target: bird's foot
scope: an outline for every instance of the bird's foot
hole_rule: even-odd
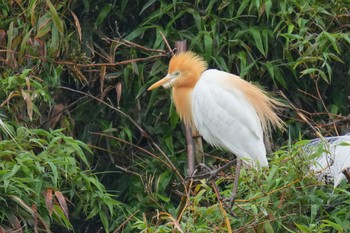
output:
[[[194,174],[198,172],[200,170],[205,170],[206,172],[202,174],[186,177],[186,179],[199,179],[208,178],[208,182],[209,181],[213,179],[222,171],[231,166],[235,163],[236,160],[231,160],[233,161],[230,161],[226,164],[214,170],[213,170],[203,163],[197,165]]]

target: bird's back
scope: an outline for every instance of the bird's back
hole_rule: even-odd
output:
[[[254,166],[268,166],[266,155],[266,151],[263,138],[263,132],[259,118],[255,108],[235,83],[239,77],[222,71],[214,70],[206,70],[202,75],[195,87],[192,93],[192,115],[194,123],[197,129],[206,141],[214,146],[222,148],[232,152],[241,158],[247,163]]]

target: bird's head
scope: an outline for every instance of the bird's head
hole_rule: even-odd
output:
[[[207,68],[207,63],[199,56],[192,52],[182,52],[173,56],[170,61],[169,65],[168,74],[162,79],[150,86],[147,90],[151,90],[161,86],[165,88],[174,87],[194,87],[201,75]]]

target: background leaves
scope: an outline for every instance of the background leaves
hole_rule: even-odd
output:
[[[149,85],[166,74],[170,54],[160,31],[164,34],[171,46],[178,40],[187,39],[189,49],[200,54],[209,62],[209,66],[233,73],[264,88],[279,98],[278,91],[282,91],[296,108],[283,110],[283,118],[288,124],[288,132],[274,132],[272,145],[274,153],[270,158],[270,169],[259,175],[248,169],[244,170],[239,189],[240,200],[232,211],[239,216],[228,219],[239,233],[252,229],[259,232],[305,231],[310,232],[348,232],[349,224],[346,184],[333,191],[331,185],[324,184],[307,175],[309,162],[302,155],[303,138],[315,138],[310,123],[325,136],[345,133],[349,128],[349,75],[350,49],[348,0],[322,1],[310,0],[274,1],[270,0],[218,1],[211,0],[197,1],[127,1],[82,1],[31,0],[27,1],[0,1],[0,87],[1,149],[0,200],[6,206],[0,211],[1,227],[7,230],[41,231],[71,229],[78,231],[126,231],[167,232],[174,228],[190,232],[226,231],[221,212],[211,186],[202,181],[192,186],[190,204],[180,202],[187,187],[181,182],[186,173],[186,152],[182,126],[171,102],[169,91],[162,89],[149,93],[145,91]],[[210,167],[223,164],[230,156],[205,144],[206,162]],[[230,170],[216,181],[221,194],[227,197],[232,186]],[[182,219],[177,219],[178,208],[185,206]],[[306,121],[298,116],[297,111],[305,116]]]

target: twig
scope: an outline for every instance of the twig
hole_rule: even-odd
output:
[[[350,171],[349,170],[350,168],[346,168],[342,170],[342,172],[345,176],[349,184],[350,182]]]
[[[221,201],[221,197],[217,186],[216,185],[214,180],[211,180],[212,185],[217,198],[220,210],[224,218],[226,226],[227,226],[227,231],[228,233],[232,233],[231,225],[226,211],[225,210]]]
[[[231,161],[230,161],[224,165],[220,167],[215,170],[208,169],[206,169],[210,171],[209,172],[199,175],[195,175],[188,177],[185,178],[188,179],[200,179],[207,178],[211,179],[215,177],[218,173],[233,165],[236,161],[237,160],[233,160]],[[204,167],[206,168],[208,167],[204,164],[199,164],[198,166]]]
[[[173,50],[169,44],[166,38],[162,32],[160,30],[159,32],[163,39],[169,50],[169,52],[170,52],[173,57],[174,55],[174,54]]]
[[[185,187],[185,190],[181,197],[181,201],[179,206],[177,214],[177,218],[178,222],[180,222],[185,211],[190,205],[190,194],[192,187],[193,183],[193,179],[183,187]]]
[[[93,67],[110,66],[114,66],[123,65],[131,63],[140,61],[144,61],[161,57],[165,57],[167,55],[163,54],[160,54],[151,56],[144,58],[138,58],[126,60],[118,62],[110,63],[99,63],[85,64],[81,64],[73,62],[67,61],[57,61],[50,59],[45,58],[47,57],[39,57],[26,54],[22,56],[29,58],[40,60],[45,62],[49,62],[57,64],[64,65],[80,67],[84,68],[87,67]],[[15,54],[19,54],[19,52],[11,50],[0,50],[0,54],[2,52],[10,52]]]
[[[304,122],[315,132],[316,136],[324,140],[324,138],[317,128],[314,127],[306,118],[294,105],[284,94],[283,92],[280,92],[281,96],[286,100],[291,107]]]
[[[142,178],[142,175],[138,174],[139,173],[134,172],[122,167],[115,164],[114,166],[119,169],[127,173],[128,173],[138,176],[140,178]]]
[[[12,91],[6,99],[7,100],[3,101],[4,102],[0,104],[0,108],[1,108],[9,102],[12,98],[16,96],[20,96],[20,94],[16,91]]]
[[[125,221],[122,221],[124,222],[120,224],[122,225],[118,225],[120,226],[113,232],[116,233],[121,232],[121,230],[128,221],[137,214],[140,210],[138,210],[136,211],[129,216]]]
[[[142,136],[143,136],[150,141],[150,142],[163,156],[167,161],[168,162],[170,167],[178,176],[181,180],[183,183],[184,181],[184,179],[168,157],[160,148],[148,134],[136,121],[127,114],[122,111],[119,109],[94,96],[89,93],[87,93],[73,89],[66,87],[60,86],[59,88],[78,93],[89,97],[99,102],[100,103],[105,105],[109,107],[119,113],[125,117],[134,124],[134,125],[140,132]]]
[[[336,120],[323,124],[320,125],[322,126],[327,126],[336,124],[344,122],[350,121],[350,115],[346,116],[348,117],[344,117],[341,119]]]
[[[317,93],[322,104],[322,105],[327,113],[330,120],[331,118],[330,114],[323,100],[319,90],[318,84],[318,80],[319,79],[315,80],[314,81],[316,88]],[[334,122],[333,125],[333,126],[337,136],[339,136],[339,133],[335,124]]]
[[[143,130],[139,124],[128,115],[119,109],[118,109],[102,100],[94,96],[89,93],[86,93],[81,91],[66,87],[62,86],[57,87],[59,88],[74,92],[81,94],[85,96],[87,96],[107,106],[119,113],[131,121],[138,129],[142,134],[148,138],[149,138],[148,134]]]
[[[104,38],[103,40],[106,40],[114,42],[118,42],[127,46],[131,47],[135,47],[142,50],[149,52],[152,52],[165,53],[165,50],[156,49],[148,48],[143,46],[127,40],[123,39],[121,39],[121,38],[117,40],[108,38]]]
[[[172,166],[169,166],[166,162],[155,155],[147,150],[134,144],[120,138],[110,135],[102,133],[96,132],[89,132],[90,134],[95,135],[101,136],[113,139],[121,142],[131,146],[147,154],[156,159],[165,164],[169,167],[172,168]]]

